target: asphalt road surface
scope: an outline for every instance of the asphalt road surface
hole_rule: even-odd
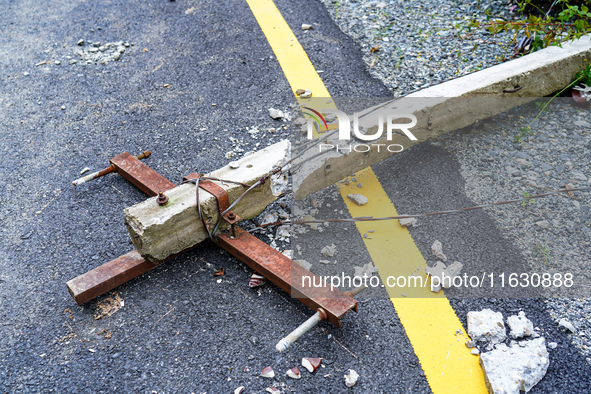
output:
[[[65,282],[133,249],[123,222],[123,208],[145,200],[145,196],[119,176],[113,174],[76,188],[70,184],[85,166],[94,171],[107,167],[110,158],[126,150],[134,155],[148,149],[154,153],[145,163],[176,183],[190,171],[207,172],[225,165],[233,144],[229,137],[237,138],[243,151],[259,149],[289,136],[290,129],[269,132],[279,124],[268,116],[267,108],[287,109],[294,99],[291,90],[246,1],[155,1],[55,2],[30,0],[17,3],[4,0],[0,6],[0,196],[1,243],[0,254],[0,392],[231,392],[238,386],[247,386],[247,392],[262,392],[272,384],[286,392],[430,392],[429,385],[389,299],[377,297],[361,298],[359,313],[346,316],[342,330],[323,322],[285,354],[275,352],[275,343],[311,315],[307,309],[270,284],[254,290],[247,285],[251,270],[209,243],[180,256],[81,308],[71,299]],[[388,89],[367,73],[358,47],[334,25],[321,4],[313,0],[294,2],[280,0],[277,5],[334,96],[388,97]],[[462,202],[469,203],[461,188],[462,179],[452,157],[426,143],[374,168],[399,211],[427,211],[439,208],[430,191],[446,188]],[[411,231],[424,255],[433,238],[443,240],[454,254],[471,253],[455,239],[472,239],[468,221],[478,225],[492,250],[485,253],[494,261],[520,261],[518,254],[480,211],[420,226]],[[575,349],[566,345],[554,350],[548,374],[532,392],[585,392],[591,386],[589,366]],[[535,324],[565,345],[569,341],[545,312],[543,300],[451,300],[461,320],[468,311],[493,306],[507,314],[522,307]],[[130,42],[118,62],[83,65],[76,52],[95,42]],[[324,367],[313,375],[302,369],[303,379],[296,381],[284,376],[284,371],[299,364],[301,357],[324,357]],[[354,389],[345,388],[343,374],[354,368],[361,377]],[[260,370],[271,364],[278,374],[274,381],[259,377]],[[115,300],[109,314],[97,320],[105,300]],[[365,258],[362,239],[346,239]],[[298,28],[303,22],[322,27],[305,34]],[[224,267],[227,274],[220,279],[211,274]],[[464,234],[446,238],[451,227]],[[255,126],[260,130],[255,139],[247,131]]]

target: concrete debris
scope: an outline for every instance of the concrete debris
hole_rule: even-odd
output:
[[[276,120],[282,120],[285,116],[283,112],[283,111],[277,109],[271,108],[268,109],[270,117]]]
[[[321,223],[305,223],[313,230],[317,230]],[[306,215],[302,217],[303,222],[304,221],[308,221],[315,220],[315,218],[309,215]]]
[[[80,175],[81,175],[91,170],[89,169],[91,168],[86,167],[80,171]]]
[[[558,344],[555,342],[552,342],[548,343],[547,347],[551,349],[553,349],[557,348]]]
[[[441,290],[441,277],[443,279],[446,266],[443,262],[438,261],[431,267],[427,267],[425,268],[427,275],[431,277],[431,285],[430,287],[432,292],[436,293]]]
[[[307,270],[310,270],[312,266],[313,265],[305,260],[294,260],[295,264],[296,263]]]
[[[234,394],[242,394],[244,392],[245,388],[244,386],[241,386],[239,387],[234,390]]]
[[[503,321],[503,315],[499,312],[494,312],[489,309],[485,309],[479,312],[472,311],[467,314],[468,333],[472,340],[477,341],[487,342],[491,344],[498,344],[502,342],[506,339],[506,330]]]
[[[368,203],[368,198],[363,195],[357,193],[355,194],[348,194],[347,197],[358,206],[362,206]]]
[[[549,365],[549,357],[544,338],[540,338],[513,344],[510,348],[504,344],[498,344],[493,351],[486,353],[480,354],[480,363],[484,373],[487,386],[489,393],[496,394],[517,394],[521,391],[529,392],[545,375]]]
[[[480,351],[476,348],[472,348],[470,352],[471,354],[475,355],[479,355],[480,353]]]
[[[266,391],[272,394],[278,394],[282,392],[278,389],[274,387],[269,387],[265,389],[267,390]]]
[[[89,64],[102,64],[113,61],[118,61],[129,45],[127,42],[120,41],[118,42],[112,42],[101,45],[98,42],[99,47],[94,46],[94,44],[86,49],[77,52],[81,59],[82,64],[86,65]],[[78,45],[84,46],[84,41],[81,45],[78,41]],[[69,64],[72,64],[71,60]]]
[[[476,347],[476,345],[474,341],[468,339],[467,341],[466,339],[465,345],[466,347],[471,349]]]
[[[294,125],[297,126],[302,126],[306,124],[306,122],[305,118],[301,117],[299,117],[294,120]]]
[[[361,267],[355,266],[354,268],[355,272],[354,276],[363,278],[366,274],[368,278],[369,277],[373,276],[374,273],[378,273],[376,267],[372,264],[374,263],[370,262]]]
[[[278,215],[275,213],[267,213],[263,218],[260,224],[263,225],[265,225],[277,222],[278,220]]]
[[[312,97],[312,93],[310,89],[305,89],[304,92],[299,95],[300,98],[310,98]]]
[[[337,249],[335,244],[331,244],[333,245],[326,246],[321,250],[321,254],[324,256],[328,257],[332,257],[337,253]]]
[[[433,253],[434,253],[436,257],[445,262],[446,260],[447,262],[447,257],[443,254],[442,247],[442,243],[439,241],[437,240],[432,244],[431,249]]]
[[[530,320],[525,317],[525,314],[522,310],[518,315],[514,315],[507,318],[507,324],[510,329],[510,333],[509,336],[514,339],[517,339],[532,335],[534,331],[533,328],[533,324]]]
[[[344,375],[345,381],[346,386],[350,388],[351,387],[353,387],[356,383],[359,377],[359,376],[355,370],[351,369],[350,369],[347,375]]]
[[[277,228],[276,236],[282,238],[289,238],[290,236],[290,231],[289,226],[285,225],[284,225]]]
[[[576,331],[576,330],[572,324],[572,323],[568,322],[570,321],[562,317],[559,322],[559,326],[564,328],[571,332],[571,333],[575,333]]]
[[[309,24],[302,24],[301,27],[302,30],[309,30],[313,29],[313,26]]]
[[[411,227],[416,225],[417,223],[417,219],[415,218],[408,218],[406,219],[399,219],[399,223],[401,227]]]
[[[233,161],[229,163],[230,168],[234,169],[238,169],[240,167],[240,163],[237,161]]]
[[[326,265],[331,264],[331,261],[329,260],[319,260],[319,263],[325,264]]]
[[[82,46],[84,45],[84,41],[85,40],[81,39],[77,42],[77,45]]]

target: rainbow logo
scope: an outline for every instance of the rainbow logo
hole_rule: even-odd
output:
[[[324,131],[328,131],[328,126],[322,114],[319,112],[311,108],[307,107],[303,107],[303,109],[311,111],[311,113],[307,112],[303,112],[303,114],[310,116],[315,122],[319,133],[322,129],[322,126],[324,126]]]

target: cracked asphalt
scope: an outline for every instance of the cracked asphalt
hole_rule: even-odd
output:
[[[345,316],[342,330],[323,322],[285,354],[275,352],[275,343],[311,315],[307,309],[270,284],[253,290],[247,286],[251,271],[235,259],[207,243],[164,264],[84,306],[77,306],[66,289],[65,282],[133,249],[123,222],[123,209],[147,198],[120,176],[112,174],[76,188],[70,184],[86,166],[95,171],[107,166],[110,158],[126,150],[134,155],[148,149],[154,153],[144,162],[175,183],[191,171],[208,172],[228,163],[227,152],[257,150],[290,136],[289,124],[270,119],[267,108],[288,109],[294,98],[283,73],[245,1],[202,0],[94,2],[27,0],[18,3],[0,1],[0,196],[1,243],[0,256],[0,392],[193,392],[222,393],[245,385],[248,392],[262,392],[272,384],[286,392],[431,392],[390,300],[384,297],[361,297],[359,313]],[[275,2],[300,42],[334,97],[391,97],[387,87],[367,74],[359,47],[336,27],[319,1]],[[438,206],[429,191],[450,188],[457,200],[470,202],[461,189],[462,179],[454,159],[439,148],[425,143],[374,167],[398,211],[427,211]],[[549,317],[541,300],[451,300],[463,324],[466,312],[492,305],[506,313],[523,308],[534,324],[565,345],[552,352],[548,374],[532,392],[584,392],[591,388],[589,367]],[[410,231],[425,256],[433,239],[438,237],[455,253],[480,259],[481,253],[465,247],[472,235],[463,220],[474,220],[500,260],[509,262],[521,259],[482,211],[456,217],[449,222],[439,218]],[[127,41],[132,44],[117,61],[104,64],[70,64],[78,55],[80,38],[86,43]],[[303,357],[324,357],[323,367],[313,375],[302,369],[303,379],[294,381],[283,374]],[[359,252],[359,260],[368,258],[361,239],[352,237],[340,240]],[[362,376],[353,389],[347,389],[342,376],[352,367]],[[271,364],[278,376],[273,380],[259,377],[260,370]],[[110,314],[96,320],[107,301],[111,301]],[[315,24],[315,30],[305,32],[298,28],[303,23]],[[333,198],[336,192],[332,186],[319,195]],[[219,268],[226,268],[225,277],[212,276]],[[347,211],[336,197],[332,206]],[[419,170],[423,182],[415,182]],[[440,167],[441,175],[429,170]]]

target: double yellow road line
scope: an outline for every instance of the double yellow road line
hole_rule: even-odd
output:
[[[402,297],[399,289],[387,287],[391,300],[422,367],[431,389],[435,393],[486,393],[485,381],[477,356],[472,355],[464,343],[466,335],[458,318],[445,295],[435,296],[426,288],[408,289],[416,293]],[[330,97],[329,93],[301,45],[275,5],[272,0],[246,0],[269,43],[294,93],[299,89],[310,89],[315,97]],[[417,273],[417,269],[424,273],[426,262],[414,242],[409,232],[394,221],[377,222],[357,222],[360,235],[373,228],[371,239],[362,238],[383,282],[390,276],[406,276]],[[363,193],[369,197],[370,202],[363,206],[356,206],[345,195],[360,192],[355,183],[338,187],[351,216],[397,216],[397,211],[370,167],[356,174],[357,181],[363,184]],[[456,334],[457,330],[461,330],[461,335]]]

